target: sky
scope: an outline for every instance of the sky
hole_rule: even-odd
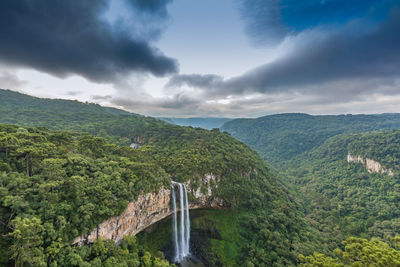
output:
[[[116,107],[144,115],[170,117],[257,117],[270,114],[293,112],[316,114],[344,114],[400,112],[400,0],[160,0],[85,0],[75,1],[53,0],[1,0],[0,5],[0,88],[13,90],[40,97],[74,99]]]

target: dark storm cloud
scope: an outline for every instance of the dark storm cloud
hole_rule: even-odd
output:
[[[96,82],[112,82],[131,72],[143,72],[161,76],[177,71],[177,64],[174,60],[163,55],[160,51],[149,44],[146,40],[135,38],[117,25],[112,25],[105,20],[104,13],[108,8],[108,1],[104,0],[93,1],[89,0],[70,1],[60,0],[1,0],[0,5],[0,62],[16,66],[30,67],[60,77],[66,77],[73,74],[79,75]],[[151,0],[147,1],[131,0],[131,6],[144,12],[154,12],[165,16],[165,6],[169,1],[159,1]]]
[[[173,78],[168,86],[175,86],[185,84],[194,87],[201,88],[209,94],[223,96],[247,93],[275,93],[291,91],[301,91],[319,93],[324,93],[324,88],[327,83],[338,81],[348,81],[353,84],[349,88],[348,96],[359,94],[360,90],[354,90],[356,80],[371,79],[391,79],[400,77],[400,9],[394,9],[387,21],[373,28],[364,29],[364,23],[351,23],[345,29],[326,31],[319,29],[305,31],[287,40],[288,47],[284,47],[283,55],[274,61],[254,69],[240,76],[228,79],[212,75],[180,75]],[[337,92],[346,90],[346,84],[342,83],[343,88]]]
[[[236,0],[237,5],[245,25],[246,31],[257,44],[265,44],[277,42],[283,38],[289,33],[296,33],[320,25],[333,25],[344,24],[353,19],[367,16],[375,20],[380,20],[386,15],[388,10],[399,1],[397,0],[310,0],[305,1],[293,0]]]
[[[272,0],[268,1],[260,0],[237,0],[238,7],[245,23],[245,29],[248,34],[258,43],[273,43],[279,41],[288,32],[288,28],[283,25],[281,17],[281,13],[280,0]]]
[[[167,16],[167,11],[166,7],[170,2],[171,4],[172,0],[127,0],[127,3],[134,7],[135,8],[145,12],[151,13],[155,13],[160,16],[165,17]]]

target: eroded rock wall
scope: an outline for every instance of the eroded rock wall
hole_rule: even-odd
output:
[[[139,196],[138,199],[129,203],[125,211],[119,216],[114,217],[107,220],[98,225],[89,235],[83,235],[76,238],[72,243],[76,245],[86,242],[91,243],[100,238],[113,240],[118,243],[124,237],[130,235],[135,235],[151,225],[159,221],[172,214],[172,210],[170,205],[171,193],[171,189],[161,188],[157,193],[149,193]],[[213,196],[213,190],[217,187],[218,177],[209,173],[200,179],[200,186],[195,188],[191,186],[190,181],[185,183],[190,195],[194,197],[189,200],[189,209],[210,208],[223,208],[224,204],[223,200]]]
[[[383,168],[381,164],[378,162],[374,160],[367,158],[365,158],[365,159],[359,156],[354,156],[349,153],[347,156],[347,160],[349,163],[352,162],[362,163],[366,168],[368,172],[386,173],[390,175],[393,175],[393,171],[391,169],[387,169]]]

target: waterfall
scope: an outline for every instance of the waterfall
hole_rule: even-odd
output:
[[[172,186],[171,192],[172,196],[173,216],[173,238],[175,253],[174,262],[180,262],[184,258],[190,255],[190,225],[189,208],[187,190],[185,185],[181,183],[176,182],[172,182]],[[179,227],[178,226],[178,213],[176,201],[177,200],[176,195],[177,191],[179,194],[179,206],[180,210]],[[179,190],[175,190],[175,186],[179,186]]]
[[[184,206],[186,207],[185,212],[185,226],[186,224],[185,238],[186,246],[185,244],[186,251],[185,251],[187,256],[188,255],[190,254],[190,233],[190,221],[189,212],[188,197],[186,187],[184,184],[185,201]]]
[[[183,187],[181,183],[179,183],[179,187],[180,203],[180,209],[181,213],[180,220],[180,234],[181,250],[181,254],[183,258],[186,250],[186,246],[184,238],[185,234],[186,226],[185,228],[184,210],[185,212],[184,201]]]
[[[173,213],[173,234],[175,253],[175,261],[176,261],[179,259],[177,258],[180,250],[177,236],[178,229],[177,231],[177,221],[176,204],[176,200],[174,184],[172,184],[172,189],[171,191],[172,195]]]

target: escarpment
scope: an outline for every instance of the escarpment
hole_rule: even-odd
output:
[[[170,203],[171,197],[171,190],[168,188],[161,188],[158,192],[154,192],[141,195],[135,200],[130,202],[124,212],[120,215],[109,219],[99,224],[93,231],[86,235],[82,235],[74,239],[73,244],[78,245],[85,243],[91,243],[100,238],[113,240],[118,243],[124,237],[130,235],[135,235],[155,223],[167,217],[173,213]],[[189,209],[210,208],[223,208],[225,204],[223,200],[214,196],[213,192],[218,186],[218,177],[212,174],[208,174],[200,178],[195,187],[190,181],[184,182],[189,191]]]
[[[392,175],[394,174],[392,170],[383,168],[381,164],[378,162],[374,160],[367,158],[365,158],[365,159],[360,156],[354,156],[349,153],[347,156],[347,160],[350,164],[352,162],[361,163],[364,165],[368,172],[387,173],[388,175]]]

